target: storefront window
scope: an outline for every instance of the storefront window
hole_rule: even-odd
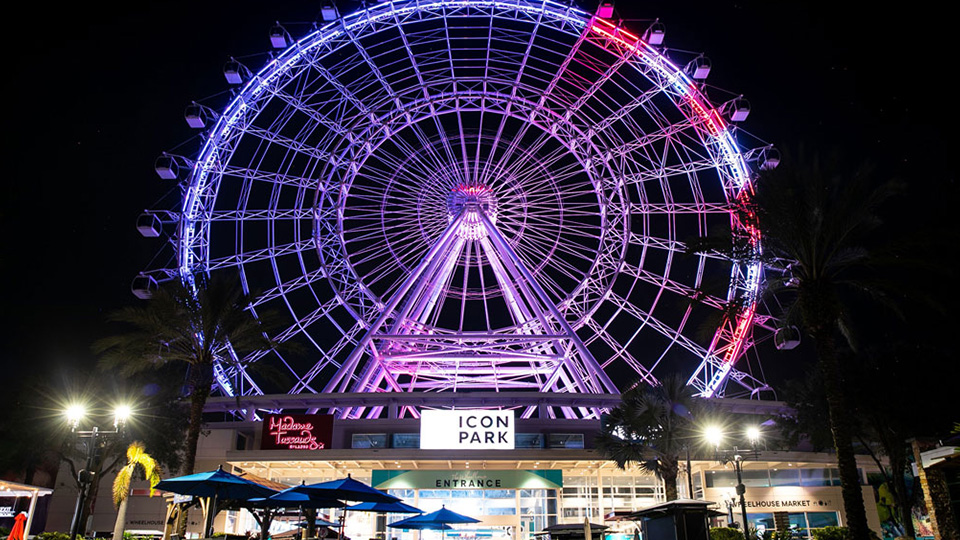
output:
[[[830,485],[828,469],[801,469],[801,486],[826,486]]]
[[[840,477],[838,469],[829,469],[831,477],[831,485],[836,486],[840,486],[841,484]]]
[[[735,471],[706,471],[706,487],[711,488],[716,488],[735,487],[737,483]]]
[[[420,435],[416,433],[394,433],[392,436],[392,448],[419,448],[420,444]]]
[[[770,483],[768,470],[743,470],[741,476],[743,483],[746,487],[769,487]]]
[[[808,512],[807,514],[808,524],[811,529],[816,529],[831,526],[838,526],[839,524],[838,518],[836,512]]]
[[[386,448],[387,442],[387,436],[384,432],[380,434],[353,434],[351,440],[351,448],[357,449]]]
[[[415,499],[416,494],[416,490],[412,489],[389,489],[387,494],[397,497],[401,499],[406,499],[411,501]]]
[[[806,518],[804,513],[800,512],[801,513],[789,513],[789,519],[790,529],[795,535],[799,535],[803,537],[807,537],[809,536]]]
[[[515,448],[543,448],[543,435],[539,433],[516,433],[514,437],[514,442]]]
[[[581,433],[576,433],[574,434],[549,434],[547,439],[548,443],[548,448],[555,449],[584,449],[584,435]]]
[[[771,530],[769,531],[775,530],[775,521],[772,513],[748,513],[747,518],[750,524],[750,527],[761,532]]]
[[[770,473],[771,485],[775,487],[782,486],[797,486],[801,485],[800,473],[798,469],[779,469],[775,470],[771,470]]]

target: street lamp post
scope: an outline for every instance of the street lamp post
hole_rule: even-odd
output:
[[[102,430],[96,426],[89,430],[78,430],[79,425],[85,414],[84,408],[73,406],[66,411],[68,421],[72,432],[78,440],[82,440],[86,448],[85,466],[78,473],[79,490],[74,514],[71,524],[70,540],[76,540],[80,527],[84,504],[87,498],[89,487],[93,482],[95,473],[92,469],[96,460],[101,438],[105,438],[114,435],[123,435],[125,424],[130,415],[130,408],[125,406],[119,407],[115,410],[113,430]]]
[[[705,433],[706,439],[715,447],[716,460],[722,464],[732,464],[735,470],[737,482],[736,491],[740,504],[744,538],[747,540],[748,528],[747,508],[745,498],[745,487],[742,478],[743,463],[747,457],[759,458],[759,448],[760,432],[758,427],[751,427],[745,432],[750,443],[750,449],[742,449],[737,446],[726,448],[721,448],[723,441],[723,432],[718,428],[708,428]]]

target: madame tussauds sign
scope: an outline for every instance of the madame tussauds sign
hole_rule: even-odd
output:
[[[318,450],[329,447],[332,436],[332,415],[269,415],[264,418],[261,442],[261,449]]]
[[[469,410],[423,410],[421,414],[421,426],[420,449],[514,449],[515,420],[513,411]]]

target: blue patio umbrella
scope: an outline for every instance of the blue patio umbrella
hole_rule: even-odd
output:
[[[362,502],[378,502],[391,503],[400,502],[399,498],[387,494],[368,485],[353,479],[348,474],[347,478],[313,484],[296,486],[291,490],[323,498]]]
[[[221,500],[235,500],[246,501],[251,498],[268,497],[278,492],[274,490],[224,471],[221,466],[216,470],[162,480],[154,488],[178,494],[199,497],[210,497],[211,501],[204,517],[204,536],[210,537],[212,533],[213,518],[216,514],[217,503]]]
[[[246,502],[252,507],[265,509],[261,528],[262,532],[269,529],[271,517],[270,509],[283,508],[298,508],[301,513],[304,508],[316,509],[321,508],[339,508],[347,505],[339,500],[320,497],[313,495],[296,491],[297,485],[263,498],[252,498]],[[335,526],[337,525],[324,521],[322,526]]]
[[[421,523],[456,524],[477,523],[481,520],[457,513],[447,509],[443,506],[440,510],[409,518],[404,521],[415,521]]]
[[[385,513],[416,513],[421,514],[424,512],[419,509],[401,502],[387,503],[364,502],[345,507],[344,510],[351,511],[363,511]]]
[[[295,486],[273,494],[268,497],[256,498],[248,499],[248,502],[259,507],[280,507],[291,508],[295,507],[310,508],[340,508],[347,505],[339,499],[318,496],[310,493],[306,493],[298,490],[303,484],[299,486]]]
[[[389,527],[402,529],[419,530],[443,530],[443,531],[452,529],[451,525],[434,523],[423,523],[415,521],[415,517],[411,518],[407,518],[387,525]]]
[[[201,497],[216,497],[220,499],[241,500],[245,501],[251,498],[260,497],[267,497],[279,492],[235,475],[225,472],[220,466],[217,470],[161,480],[155,487],[156,489],[183,495],[189,495]]]
[[[389,525],[387,526],[411,529],[417,528],[422,529],[435,529],[443,531],[445,536],[445,531],[450,529],[449,524],[477,523],[481,520],[448,510],[443,506],[441,509],[430,513],[412,517]]]
[[[400,502],[399,498],[392,496],[354,479],[348,474],[347,478],[313,484],[296,486],[292,489],[299,492],[319,497],[350,501],[365,502],[376,502],[391,503]],[[339,539],[343,538],[344,521],[341,515],[339,534]]]

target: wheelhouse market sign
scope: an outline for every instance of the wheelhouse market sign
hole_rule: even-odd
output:
[[[333,419],[332,415],[269,415],[264,418],[261,439],[261,449],[266,450],[280,449],[289,450],[318,450],[327,448],[331,445]]]

